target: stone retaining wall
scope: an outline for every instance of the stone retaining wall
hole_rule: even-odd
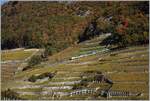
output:
[[[70,96],[77,95],[87,94],[91,94],[95,93],[96,90],[94,89],[84,89],[80,90],[77,90],[69,93]]]
[[[101,91],[101,95],[103,96],[104,94],[108,97],[115,97],[120,96],[124,97],[135,96],[140,96],[142,94],[140,93],[136,93],[125,91],[115,91],[109,90],[111,91]]]
[[[55,90],[68,89],[72,89],[74,87],[70,86],[61,86],[57,87],[44,87],[43,90]]]
[[[79,81],[73,81],[61,82],[51,82],[48,84],[53,85],[71,85],[76,84],[81,82],[81,80],[77,80]]]

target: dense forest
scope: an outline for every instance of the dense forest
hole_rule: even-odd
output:
[[[10,1],[2,5],[1,20],[2,18],[1,25],[1,45],[2,49],[8,49],[21,47],[30,48],[46,48],[51,54],[57,52],[77,43],[91,38],[103,33],[112,33],[112,35],[103,41],[103,44],[116,44],[124,47],[129,45],[140,44],[145,44],[149,42],[149,1],[141,1],[135,2],[131,1],[125,2],[118,2],[110,1],[104,2],[100,1],[88,2],[79,2],[71,1],[61,2],[57,1],[53,2],[45,1]]]

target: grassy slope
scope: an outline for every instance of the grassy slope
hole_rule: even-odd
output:
[[[2,61],[13,60],[23,60],[31,55],[34,51],[30,51],[18,50],[19,51],[15,51],[9,52],[11,51],[7,52],[2,52]]]
[[[2,87],[2,91],[3,90],[7,88],[11,85],[14,86],[15,84],[16,83],[13,84],[14,81],[15,83],[14,79],[15,74],[14,74],[17,69],[18,65],[19,67],[22,62],[18,62],[20,63],[13,63],[13,64],[11,63],[1,64],[1,76],[2,84],[1,82]],[[35,52],[34,50],[28,51],[24,51],[24,49],[20,49],[22,50],[8,51],[5,52],[3,50],[1,54],[2,60],[3,61],[11,61],[20,60],[24,60],[29,57]]]
[[[24,71],[15,75],[16,80],[27,78],[34,74],[40,74],[46,72],[52,72],[57,71],[57,73],[53,79],[42,83],[34,83],[31,85],[35,85],[56,86],[61,86],[59,85],[51,85],[48,83],[53,82],[63,82],[77,80],[79,79],[70,79],[72,80],[66,79],[57,80],[54,78],[59,78],[80,77],[81,73],[88,70],[92,70],[101,71],[106,74],[107,78],[108,77],[115,82],[116,82],[111,89],[114,90],[122,90],[134,92],[140,92],[144,93],[144,95],[140,97],[130,97],[126,98],[120,97],[113,97],[108,99],[148,99],[148,63],[149,65],[148,60],[149,60],[148,55],[148,46],[132,46],[134,47],[129,47],[125,49],[112,52],[108,52],[104,54],[100,54],[100,53],[95,55],[82,58],[78,59],[77,59],[72,63],[77,63],[90,61],[94,61],[94,62],[87,64],[82,65],[78,64],[79,65],[73,64],[61,64],[53,66],[38,66],[38,68],[35,68],[30,70]],[[85,53],[89,49],[94,49],[94,46],[99,47],[95,45],[87,45],[87,46],[83,43],[84,44],[80,44],[77,46],[69,48],[51,57],[49,57],[49,61],[53,61],[54,63],[58,58],[59,60],[60,61],[65,59],[69,59],[72,56],[79,53],[82,49],[83,52],[83,47],[86,47]],[[57,99],[86,99],[90,96],[93,96],[91,95],[81,95],[79,96],[75,96],[69,97],[69,96],[58,98],[54,98]],[[42,91],[39,87],[38,89],[32,88],[30,89],[28,88],[24,89],[19,89],[19,91],[38,92]],[[39,99],[40,95],[30,96],[32,95],[22,95],[22,97],[29,99]],[[88,87],[90,88],[101,87],[105,87],[105,84],[93,84]],[[26,85],[29,83],[24,83],[24,81],[20,81],[16,85]],[[52,99],[52,97],[44,95],[44,96],[41,97],[44,99]],[[95,39],[84,43],[91,43],[99,41]],[[61,91],[64,92],[71,91],[69,90],[55,90],[55,92]],[[109,55],[115,53],[116,55],[115,56]],[[135,81],[139,81],[143,83],[140,83]],[[14,90],[18,91],[18,88]],[[97,98],[100,99],[105,99],[103,98]],[[121,83],[116,83],[119,81]],[[101,58],[101,60],[97,60]]]

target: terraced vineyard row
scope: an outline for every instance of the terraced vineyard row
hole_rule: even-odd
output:
[[[44,100],[49,99],[57,99],[57,100],[61,99],[65,100],[69,99],[73,100],[89,99],[128,99],[148,99],[149,92],[148,91],[148,79],[149,81],[148,75],[149,75],[148,71],[149,69],[148,46],[141,46],[129,47],[125,49],[114,51],[109,50],[104,52],[100,52],[103,50],[107,50],[107,48],[103,46],[99,46],[99,42],[103,39],[99,37],[95,39],[82,43],[78,45],[78,49],[67,59],[62,60],[61,62],[57,62],[53,64],[50,62],[40,64],[37,68],[30,69],[16,74],[15,79],[14,85],[11,86],[11,89],[19,93],[20,97],[26,99],[36,99],[34,100],[40,99]],[[84,55],[83,57],[75,58],[70,57],[77,57],[80,55]],[[44,76],[40,77],[45,73],[50,74],[43,77]],[[95,54],[85,55],[97,51]],[[31,77],[34,81],[30,81]],[[58,54],[61,55],[61,53]],[[65,56],[68,57],[70,56]]]
[[[20,64],[27,63],[28,60],[34,55],[38,52],[38,49],[26,49],[18,48],[20,49],[15,49],[2,51],[2,55],[1,68],[1,74],[2,86],[2,90],[8,88],[7,86],[10,85],[10,82],[14,82],[15,78],[15,76],[16,72],[21,68],[18,68],[22,65]]]

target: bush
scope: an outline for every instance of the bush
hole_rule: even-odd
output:
[[[7,98],[7,99],[12,100],[18,100],[16,99],[20,100],[19,99],[21,100],[21,97],[20,99],[19,94],[9,89],[8,90],[2,91],[1,94],[1,99],[3,100]]]
[[[24,67],[22,71],[28,70],[29,69],[36,65],[40,64],[42,61],[47,61],[48,60],[47,56],[44,55],[46,54],[42,54],[40,55],[36,55],[32,57],[31,58],[28,62],[28,64],[25,68]]]
[[[74,84],[72,89],[74,90],[81,89],[82,89],[82,88],[81,84]]]
[[[37,78],[37,77],[33,75],[27,80],[31,82],[36,82]]]
[[[24,67],[22,71],[29,70],[27,69],[32,68],[30,66],[26,66],[25,69]]]
[[[48,61],[48,55],[45,51],[44,52],[43,51],[41,55],[42,61]]]
[[[49,77],[51,79],[54,75],[54,74],[46,72],[47,73],[44,73],[38,76],[37,79],[42,79],[46,77]]]
[[[28,62],[28,64],[25,68],[24,67],[22,71],[28,70],[29,69],[36,65],[40,64],[42,61],[47,61],[48,59],[46,55],[45,56],[45,51],[44,53],[40,55],[36,55],[32,57],[31,58]]]
[[[42,60],[41,56],[37,55],[35,56],[33,56],[30,60],[28,64],[29,67],[39,64]]]
[[[37,76],[33,75],[27,80],[31,82],[36,82],[37,79],[43,79],[47,77],[49,77],[49,79],[53,78],[55,74],[53,73],[45,72],[47,73],[44,73],[40,75]]]
[[[87,86],[89,84],[87,82],[83,81],[82,81],[78,84],[74,84],[72,89],[74,90],[79,89],[81,89]]]
[[[44,53],[46,57],[49,55],[51,55],[57,52],[56,48],[55,48],[51,46],[46,46]]]

